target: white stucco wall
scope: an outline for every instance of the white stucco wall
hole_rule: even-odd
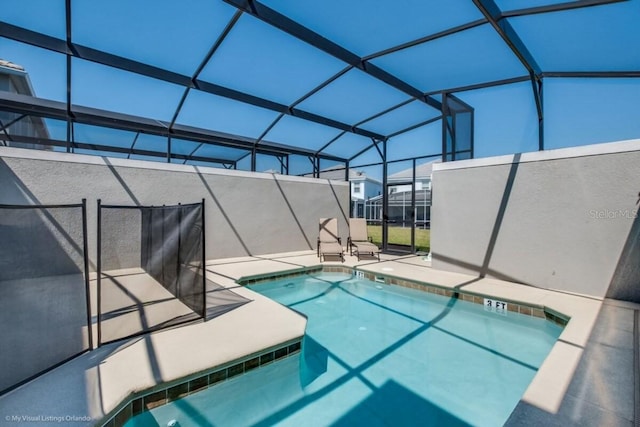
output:
[[[606,295],[640,301],[640,283],[629,263],[639,263],[630,253],[637,250],[637,232],[640,184],[640,140],[634,140],[510,156],[470,160],[434,165],[431,244],[434,268],[484,275],[549,288],[601,297]],[[619,276],[625,268],[625,277],[616,287],[626,288],[624,296],[609,289],[615,272]]]
[[[302,250],[315,249],[319,217],[337,217],[344,242],[348,234],[347,224],[349,197],[349,183],[318,179],[159,163],[0,147],[0,204],[56,204],[79,203],[86,197],[88,205],[88,236],[91,262],[95,263],[96,233],[96,201],[100,198],[104,204],[131,205],[155,205],[199,202],[204,197],[206,208],[206,246],[208,259]]]

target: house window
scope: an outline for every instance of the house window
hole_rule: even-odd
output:
[[[353,188],[354,193],[360,193],[361,189],[361,183],[354,183]]]

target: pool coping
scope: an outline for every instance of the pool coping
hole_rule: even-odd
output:
[[[300,353],[303,339],[298,339],[279,347],[248,355],[211,369],[169,382],[161,383],[148,389],[131,394],[99,423],[104,427],[118,427],[123,425],[134,416],[218,384],[223,381],[241,375],[289,356]],[[244,276],[236,280],[237,285],[245,286],[322,273],[340,273],[352,276],[362,273],[363,278],[382,284],[399,286],[484,306],[486,299],[492,296],[472,292],[460,291],[416,280],[411,280],[394,275],[374,273],[360,270],[356,267],[328,265],[315,265],[317,266],[300,267],[274,272]],[[505,300],[508,304],[504,315],[510,312],[545,319],[564,327],[569,321],[569,317],[544,306],[527,304],[512,300]]]
[[[286,270],[294,273],[307,267],[332,266],[341,272],[343,267],[352,267],[356,270],[375,275],[429,284],[441,292],[445,289],[456,290],[464,294],[494,298],[501,301],[516,301],[525,306],[544,308],[545,313],[555,316],[562,322],[569,319],[560,336],[543,362],[516,407],[523,405],[537,408],[552,420],[564,405],[566,398],[573,399],[569,392],[583,354],[591,346],[590,339],[605,298],[559,291],[526,284],[433,269],[426,258],[414,255],[398,256],[385,255],[381,261],[363,262],[347,256],[344,263],[332,262],[319,262],[314,251],[309,253],[280,254],[240,257],[234,259],[213,261],[208,266],[209,271],[215,272],[238,281],[255,280],[276,276]],[[605,405],[606,410],[613,410]]]
[[[137,392],[132,393],[112,411],[96,424],[105,427],[120,427],[135,416],[189,395],[199,392],[228,380],[300,353],[302,344],[302,336],[284,344],[260,351],[186,377],[167,382],[160,383],[153,387]]]
[[[279,347],[252,354],[211,369],[173,381],[162,383],[148,389],[132,394],[99,423],[104,427],[118,427],[123,425],[134,416],[215,385],[225,380],[238,376],[292,355],[300,353],[303,339],[298,339]],[[374,273],[360,270],[356,267],[329,265],[317,265],[313,266],[300,267],[274,272],[244,276],[235,281],[238,285],[245,286],[321,273],[340,273],[354,276],[360,271],[363,278],[382,284],[399,286],[484,306],[485,299],[493,296],[471,292],[454,290],[422,281],[408,279],[394,275]],[[570,318],[564,314],[543,306],[523,303],[512,300],[505,300],[508,304],[505,315],[510,312],[545,319],[564,327]]]
[[[556,316],[561,324],[568,320],[562,332],[514,409],[507,423],[511,425],[520,425],[522,413],[529,414],[526,409],[535,408],[535,416],[531,418],[544,424],[560,425],[567,420],[567,399],[594,407],[593,401],[573,394],[570,386],[576,381],[583,381],[584,371],[579,365],[593,345],[591,338],[601,309],[605,304],[605,299],[591,296],[557,291],[524,284],[432,269],[427,259],[416,255],[400,256],[383,255],[382,260],[373,262],[357,261],[355,257],[346,256],[344,263],[319,261],[314,250],[279,254],[256,255],[209,261],[207,265],[208,272],[233,283],[249,283],[295,275],[308,271],[324,271],[331,272],[360,271],[375,279],[385,277],[392,280],[406,281],[436,294],[447,295],[447,291],[455,291],[465,299],[481,302],[475,297],[487,297],[510,302],[517,302],[524,306],[544,309],[545,317]],[[622,416],[615,407],[603,402],[601,411],[618,417]],[[599,366],[601,374],[609,373],[607,366]],[[583,425],[595,425],[582,417]]]

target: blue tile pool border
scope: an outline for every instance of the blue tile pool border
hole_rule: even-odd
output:
[[[310,275],[323,272],[343,273],[353,275],[357,272],[362,273],[363,277],[375,282],[404,287],[451,298],[455,298],[472,303],[484,305],[486,298],[496,300],[495,296],[479,293],[459,290],[420,281],[386,274],[374,273],[345,266],[316,266],[306,268],[290,270],[274,273],[262,274],[240,278],[237,283],[244,286],[257,284],[305,275]],[[500,298],[501,302],[507,302],[507,311],[540,318],[544,318],[563,327],[568,323],[571,317],[545,306],[525,303],[513,300]]]

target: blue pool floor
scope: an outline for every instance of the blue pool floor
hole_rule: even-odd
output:
[[[508,312],[506,316],[485,312],[482,306],[459,300],[395,286],[383,285],[341,274],[323,274],[251,286],[257,291],[308,316],[307,331],[300,354],[236,377],[203,391],[145,413],[129,421],[128,426],[163,426],[176,419],[180,426],[373,426],[456,425],[499,426],[505,422],[561,332],[561,327],[542,319]]]

